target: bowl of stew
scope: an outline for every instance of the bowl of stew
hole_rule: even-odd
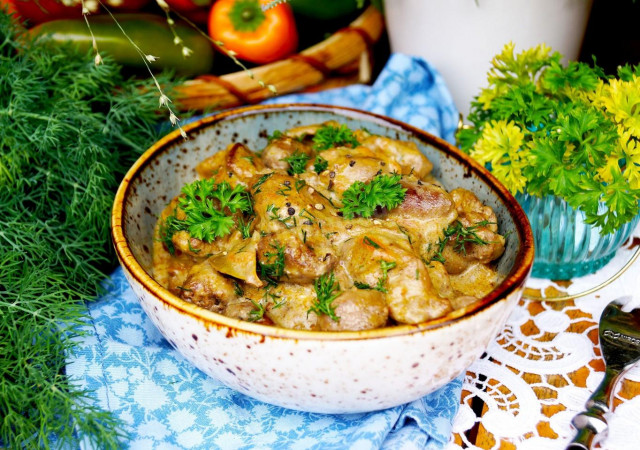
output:
[[[268,403],[310,412],[351,413],[379,410],[415,400],[454,379],[482,354],[522,295],[533,261],[533,237],[526,216],[514,198],[489,172],[447,142],[396,120],[358,110],[324,105],[296,104],[241,108],[206,117],[185,126],[187,141],[177,132],[165,136],[141,156],[126,175],[116,195],[112,216],[112,234],[115,250],[129,282],[142,307],[170,344],[197,368],[238,391]]]

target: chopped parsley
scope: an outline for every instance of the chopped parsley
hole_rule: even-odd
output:
[[[344,218],[351,219],[357,216],[366,218],[371,217],[377,208],[386,208],[390,210],[401,204],[405,197],[406,191],[400,183],[401,176],[397,174],[390,175],[378,175],[369,182],[365,183],[358,181],[354,182],[342,195],[342,200],[343,206],[341,209]]]
[[[276,139],[281,138],[284,134],[279,130],[274,130],[272,134],[267,137],[268,141],[270,142]]]
[[[318,129],[313,137],[314,149],[318,151],[323,151],[333,147],[346,146],[356,147],[360,144],[355,137],[352,130],[343,124],[339,126],[325,125]]]
[[[191,237],[207,242],[211,242],[219,237],[223,237],[229,234],[235,225],[233,214],[238,212],[249,213],[253,212],[250,194],[243,186],[239,185],[232,188],[228,182],[224,181],[218,184],[213,179],[195,180],[182,188],[182,195],[178,200],[178,206],[185,214],[185,220],[178,219],[175,213],[166,218],[160,229],[160,235],[171,255],[176,251],[170,240],[176,231],[188,231]]]
[[[319,174],[328,168],[328,161],[320,156],[318,155],[317,155],[314,161],[313,167],[315,172]]]
[[[290,165],[287,171],[289,175],[300,174],[304,172],[306,168],[307,163],[310,158],[307,154],[296,151],[291,155],[282,160],[285,161]]]
[[[306,313],[313,312],[319,315],[323,314],[329,316],[334,321],[339,321],[340,319],[335,313],[335,309],[332,305],[332,303],[340,294],[340,285],[335,279],[333,271],[330,275],[324,274],[314,281],[314,287],[316,295],[316,301]]]

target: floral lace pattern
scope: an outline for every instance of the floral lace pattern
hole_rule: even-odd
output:
[[[523,299],[509,318],[503,329],[481,358],[469,368],[464,382],[460,410],[454,421],[454,435],[448,449],[474,448],[493,449],[510,448],[538,450],[563,448],[575,434],[570,421],[578,413],[584,410],[586,401],[603,378],[604,365],[598,343],[598,321],[604,307],[615,298],[630,296],[630,304],[636,307],[640,306],[640,260],[638,260],[618,280],[594,294],[566,302],[541,302]],[[616,389],[613,413],[608,415],[609,433],[596,447],[611,450],[637,449],[640,438],[640,396],[634,396],[640,389],[640,365],[630,370]],[[608,278],[627,261],[635,250],[629,242],[626,247],[620,250],[613,261],[597,274],[572,281],[571,292],[580,292]],[[563,287],[553,283],[535,279],[532,283],[543,289]],[[631,242],[638,246],[639,226]]]

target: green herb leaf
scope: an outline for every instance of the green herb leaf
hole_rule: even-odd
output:
[[[319,174],[328,168],[328,161],[321,157],[321,156],[317,155],[315,159],[313,167],[314,167],[314,171],[318,174]]]
[[[334,273],[333,272],[328,275],[324,274],[314,281],[314,287],[316,295],[316,301],[313,306],[306,313],[313,312],[319,315],[323,314],[329,316],[334,321],[339,321],[340,318],[335,314],[335,309],[332,305],[333,301],[340,295],[340,285],[335,279]]]
[[[307,154],[296,151],[291,155],[283,160],[289,163],[289,167],[287,171],[289,175],[300,174],[304,172],[306,168],[307,163],[310,158]]]
[[[350,219],[357,215],[366,218],[371,217],[377,208],[385,208],[389,211],[401,204],[404,199],[406,191],[400,183],[401,176],[396,174],[394,175],[377,175],[374,179],[367,183],[356,181],[343,193],[342,200],[343,206],[341,210],[345,218]]]
[[[342,124],[343,125],[337,126],[326,125],[317,130],[313,138],[314,149],[318,151],[323,151],[333,147],[346,146],[356,147],[360,144],[355,137],[352,130],[349,129],[346,125]]]
[[[447,243],[451,242],[455,251],[462,254],[466,255],[466,244],[487,245],[491,243],[479,237],[476,231],[480,228],[492,224],[486,220],[478,222],[471,226],[465,227],[460,221],[456,220],[444,230],[444,237],[439,240],[438,244],[438,248],[435,254],[430,260],[445,263],[446,261],[442,254]]]
[[[157,92],[149,88],[148,80],[125,79],[114,61],[103,55],[103,64],[95,65],[91,54],[77,52],[70,46],[50,46],[41,41],[34,41],[6,14],[0,14],[0,33],[2,37],[0,99],[0,294],[0,445],[5,448],[79,448],[81,442],[91,448],[118,448],[128,441],[124,426],[112,413],[100,409],[90,393],[65,374],[66,357],[74,352],[77,341],[89,332],[84,326],[89,318],[86,303],[104,290],[104,280],[117,264],[110,239],[109,220],[114,194],[123,176],[139,155],[160,137]],[[173,82],[164,75],[157,79],[170,97]]]
[[[276,286],[284,273],[285,261],[285,247],[281,245],[279,241],[276,241],[269,246],[274,250],[263,253],[267,260],[267,262],[262,262],[258,261],[258,274],[260,278],[271,286]]]
[[[167,244],[174,232],[180,230],[186,230],[194,238],[207,242],[211,242],[217,238],[227,236],[236,225],[232,214],[237,212],[252,213],[252,205],[250,196],[243,186],[238,185],[232,189],[228,182],[224,181],[218,184],[212,179],[204,180],[198,180],[186,185],[182,189],[183,196],[178,199],[179,208],[184,211],[186,218],[182,220],[177,219],[174,215],[167,218],[164,225],[161,229],[161,239]],[[167,245],[170,252],[173,246]]]

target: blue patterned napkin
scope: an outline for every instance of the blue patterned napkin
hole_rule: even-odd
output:
[[[366,414],[332,415],[305,413],[265,404],[230,389],[191,366],[164,339],[141,309],[122,272],[118,268],[107,281],[108,291],[101,299],[87,305],[91,319],[87,326],[91,334],[80,342],[74,355],[70,356],[67,373],[83,388],[95,391],[96,401],[101,407],[112,411],[127,424],[132,439],[124,445],[134,449],[177,449],[186,448],[209,449],[271,448],[304,449],[310,448],[327,449],[441,449],[449,441],[452,421],[458,409],[462,381],[461,377],[430,395],[406,405]],[[314,102],[356,107],[402,120],[453,142],[457,111],[441,77],[425,61],[400,55],[393,55],[373,86],[354,86],[325,92],[281,97],[270,102]]]

